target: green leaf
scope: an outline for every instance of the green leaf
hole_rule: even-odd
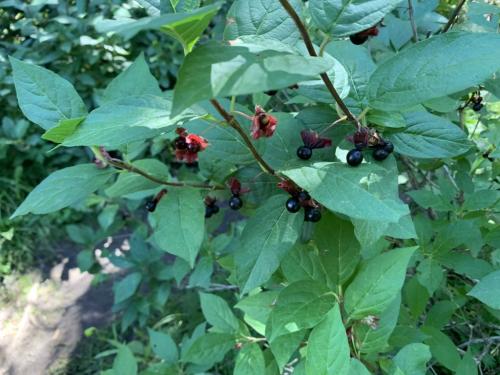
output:
[[[355,335],[358,341],[358,347],[360,352],[366,354],[386,352],[390,348],[388,341],[397,323],[400,311],[401,298],[398,295],[394,300],[380,315],[380,318],[375,329],[362,322],[355,325],[354,328]]]
[[[265,334],[265,326],[275,301],[278,295],[278,291],[269,291],[265,292],[261,292],[257,294],[249,296],[241,300],[235,307],[241,310],[245,313],[244,318],[245,322],[253,328],[260,334],[264,336]]]
[[[429,337],[424,340],[425,344],[429,345],[433,357],[440,363],[450,370],[454,371],[458,365],[460,361],[460,357],[457,349],[452,340],[446,335],[437,329],[431,327],[427,327],[425,326],[420,329],[423,333],[428,335]]]
[[[213,260],[208,257],[202,257],[198,262],[195,267],[189,278],[188,287],[192,288],[197,287],[207,288],[210,286],[211,278],[213,271],[214,267]]]
[[[212,365],[223,360],[226,353],[231,350],[235,343],[235,339],[233,335],[222,333],[208,333],[196,339],[186,352],[182,359],[183,362],[189,362],[202,365],[207,365],[207,367],[212,367]]]
[[[270,198],[258,208],[255,214],[247,223],[241,237],[241,248],[235,254],[236,273],[238,281],[242,287],[242,293],[246,293],[266,282],[279,267],[281,260],[294,245],[299,236],[299,231],[302,219],[297,215],[291,215],[285,208],[286,195],[278,195]]]
[[[431,297],[438,288],[442,282],[444,278],[444,273],[442,268],[439,263],[431,258],[426,258],[418,265],[417,270],[417,277],[420,284],[424,286],[427,290]]]
[[[238,330],[239,326],[238,320],[235,316],[225,300],[222,298],[212,294],[199,293],[202,311],[208,323],[209,323],[220,332],[232,333]]]
[[[171,364],[177,363],[179,355],[177,346],[172,338],[169,334],[148,329],[150,340],[150,344],[153,351],[159,358],[163,359],[166,363]]]
[[[250,94],[269,90],[285,88],[298,82],[309,80],[324,72],[328,71],[332,66],[332,60],[316,57],[306,57],[284,52],[279,53],[262,45],[258,48],[254,46],[229,46],[214,42],[211,42],[197,48],[187,56],[179,72],[178,79],[174,93],[174,101],[172,114],[176,115],[192,105],[203,100],[220,97]],[[270,46],[272,47],[280,42],[274,41]]]
[[[321,262],[313,247],[309,245],[297,244],[292,251],[290,251],[281,263],[281,269],[288,282],[291,283],[303,280],[315,280],[326,284],[326,273],[322,266]]]
[[[306,335],[306,331],[303,330],[292,333],[283,335],[278,337],[269,343],[270,347],[275,359],[279,369],[283,369],[290,360],[293,355],[299,348]],[[270,322],[268,325],[270,330],[272,330],[272,325]]]
[[[402,0],[387,0],[383,1],[379,0],[310,0],[309,8],[314,24],[323,31],[331,35],[338,37],[350,35],[367,29],[378,23],[385,15],[393,10]]]
[[[371,375],[371,374],[362,363],[358,360],[352,357],[350,365],[350,370],[349,375]]]
[[[371,315],[375,315],[379,314],[387,308],[400,291],[405,279],[406,269],[410,259],[415,251],[416,247],[410,248],[399,248],[377,256],[366,262],[347,289],[345,295],[345,308],[351,319],[359,319]]]
[[[388,135],[388,138],[393,142],[396,152],[408,156],[418,158],[445,158],[458,156],[466,152],[470,149],[471,145],[465,134],[459,127],[442,117],[436,116],[426,112],[414,112],[405,114],[405,120],[407,123],[407,128],[400,132]]]
[[[220,8],[222,2],[217,3],[203,7],[191,12],[185,13],[172,13],[159,16],[141,18],[137,20],[129,18],[121,18],[118,20],[104,20],[97,23],[95,28],[100,32],[110,32],[117,33],[129,39],[139,32],[146,30],[160,30],[171,36],[177,40],[182,44],[186,54],[191,51],[201,35]]]
[[[271,342],[283,335],[314,327],[323,320],[324,316],[333,306],[336,300],[335,295],[323,284],[313,281],[304,280],[289,285],[280,292],[276,304],[269,317],[268,324],[271,324],[266,329],[266,335]]]
[[[142,176],[135,173],[125,171],[119,174],[118,178],[114,184],[105,190],[106,194],[110,197],[121,197],[135,193],[145,191],[149,191],[158,188],[160,185]],[[168,167],[157,159],[141,159],[143,160],[138,160],[131,163],[132,165],[145,171],[151,175],[157,178],[168,180],[169,174]]]
[[[431,353],[428,346],[420,343],[414,343],[406,346],[400,350],[393,360],[395,365],[390,374],[394,375],[398,374],[403,375],[425,375],[427,372],[427,364],[431,359]]]
[[[456,369],[456,375],[477,375],[478,373],[478,367],[475,361],[473,356],[469,350],[463,357]]]
[[[245,344],[241,350],[237,353],[236,360],[234,371],[233,375],[261,375],[265,374],[265,362],[263,354],[258,344]]]
[[[494,270],[490,263],[482,259],[475,258],[471,255],[467,253],[463,253],[453,252],[454,253],[449,253],[438,259],[439,263],[440,263],[449,268],[453,269],[456,273],[464,275],[472,279],[480,279],[490,273]]]
[[[48,140],[57,143],[61,143],[68,137],[74,133],[79,125],[85,120],[85,116],[73,119],[61,119],[56,126],[49,129],[42,135],[42,139]]]
[[[275,39],[291,45],[295,45],[299,41],[300,37],[299,31],[291,18],[279,2],[274,0],[257,0],[253,1],[243,0],[235,0],[227,15],[227,25],[224,34],[224,39],[228,40],[232,40],[242,36],[261,36],[267,39]],[[298,0],[289,1],[295,9],[300,13],[301,5]]]
[[[487,275],[481,279],[467,295],[471,296],[479,300],[490,307],[494,309],[500,309],[500,271],[496,271]]]
[[[66,80],[54,73],[44,68],[21,61],[12,57],[8,57],[12,66],[14,82],[19,105],[23,113],[29,120],[47,130],[57,125],[61,119],[72,119],[85,116],[87,111],[84,103],[72,85]]]
[[[367,115],[367,121],[371,124],[373,124],[387,128],[403,128],[407,126],[406,121],[404,117],[401,113],[395,112],[387,112],[379,110],[371,110]]]
[[[115,283],[114,287],[114,291],[115,295],[114,302],[116,304],[120,303],[126,300],[134,295],[142,280],[142,276],[140,272],[135,272],[128,275],[121,280]]]
[[[193,267],[200,248],[204,238],[205,232],[204,228],[205,220],[204,216],[205,208],[200,192],[196,189],[170,189],[168,193],[159,203],[154,213],[152,214],[155,220],[154,231],[154,239],[161,249],[170,253],[176,255],[189,262],[192,268]]]
[[[17,209],[11,217],[12,218],[30,213],[35,214],[44,214],[60,210],[61,209],[70,206],[83,200],[106,183],[115,170],[111,168],[103,169],[97,168],[95,164],[81,164],[59,170],[51,174],[38,185],[34,189]]]
[[[438,98],[458,92],[483,82],[500,69],[500,35],[487,33],[451,32],[435,36],[415,44],[389,59],[379,66],[370,79],[368,95],[371,107],[388,111],[407,108],[431,99]]]
[[[306,374],[315,375],[344,375],[349,374],[350,368],[350,350],[346,334],[346,330],[343,324],[339,307],[337,303],[327,314],[323,321],[314,328],[310,334],[307,347],[306,368]]]
[[[138,366],[137,361],[134,356],[131,350],[128,346],[124,345],[120,345],[118,351],[117,355],[114,360],[113,365],[113,370],[115,374],[126,375],[136,375],[138,372]]]
[[[397,178],[394,161],[387,161],[388,169],[384,168],[383,165],[365,164],[355,168],[349,167],[342,163],[317,163],[310,166],[289,170],[282,172],[301,187],[309,192],[313,198],[330,210],[350,216],[357,219],[377,221],[398,222],[401,217],[408,214],[408,208],[399,199],[397,195]]]
[[[173,129],[177,122],[183,118],[170,118],[171,100],[151,95],[143,95],[141,96],[133,96],[109,102],[91,112],[75,132],[63,142],[63,146],[90,146],[97,145],[109,147],[116,147],[130,142],[152,138],[163,132]]]
[[[104,91],[100,102],[104,103],[132,96],[139,96],[148,94],[158,96],[162,94],[157,81],[150,72],[149,68],[143,54],[140,54],[138,58],[124,71],[111,81]]]
[[[354,235],[354,230],[353,226],[349,221],[343,220],[336,216],[330,213],[326,213],[315,229],[314,240],[318,248],[322,267],[329,281],[329,286],[338,289],[348,280],[355,270],[360,258],[360,246]]]

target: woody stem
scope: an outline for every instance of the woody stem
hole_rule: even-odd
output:
[[[308,51],[309,55],[315,57],[319,57],[315,49],[306,27],[295,10],[289,2],[288,0],[279,0],[281,4],[285,9],[290,16],[294,21],[300,33]],[[321,73],[320,76],[332,96],[338,105],[349,120],[355,123],[357,129],[360,130],[361,128],[361,124],[354,114],[351,112],[338,93],[335,88],[327,73]]]
[[[229,113],[228,113],[216,99],[209,100],[217,111],[224,119],[228,124],[232,128],[237,131],[252,154],[257,161],[265,172],[272,175],[276,176],[276,172],[274,170],[260,155],[254,146],[250,138],[245,132],[237,120]]]
[[[224,186],[216,185],[203,184],[187,182],[176,182],[166,181],[156,177],[139,168],[120,159],[112,158],[106,151],[97,150],[93,147],[93,151],[107,163],[112,166],[119,169],[126,170],[132,173],[140,175],[149,180],[161,185],[176,187],[183,187],[203,189],[212,190],[223,190],[227,189]]]

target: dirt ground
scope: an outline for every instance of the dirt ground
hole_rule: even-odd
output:
[[[111,309],[113,298],[111,281],[92,287],[92,275],[80,272],[76,264],[77,250],[69,246],[61,250],[62,261],[49,269],[35,272],[8,280],[6,284],[7,298],[0,302],[0,375],[46,375],[50,368],[70,358],[82,336],[85,329],[91,327],[102,327],[111,321]],[[106,269],[110,274],[117,271],[107,264]]]

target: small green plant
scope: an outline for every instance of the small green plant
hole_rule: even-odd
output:
[[[217,32],[204,32],[223,4],[182,1],[167,6],[141,1],[152,15],[139,19],[106,20],[99,30],[129,37],[146,30],[160,30],[179,41],[185,54],[173,91],[162,91],[143,54],[100,93],[98,107],[90,111],[71,84],[53,72],[11,57],[18,102],[26,118],[44,128],[44,139],[58,145],[56,152],[75,147],[88,147],[93,153],[95,162],[72,165],[51,174],[34,189],[11,217],[45,214],[78,204],[96,192],[116,215],[119,206],[133,218],[129,224],[134,233],[127,255],[107,254],[112,263],[130,271],[115,286],[115,309],[122,312],[121,328],[138,336],[127,344],[113,340],[114,365],[102,374],[307,374],[471,374],[497,372],[500,299],[498,146],[500,45],[497,8],[486,4],[460,2],[449,21],[435,12],[435,3],[411,1],[235,0],[227,12],[223,41]],[[95,254],[88,252],[80,260],[92,268]],[[463,11],[466,20],[454,28]]]

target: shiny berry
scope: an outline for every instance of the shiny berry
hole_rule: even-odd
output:
[[[150,212],[154,212],[156,208],[157,204],[154,200],[150,200],[152,201],[148,201],[145,206],[148,211]]]
[[[368,35],[358,34],[353,34],[355,35],[351,35],[350,38],[351,42],[356,45],[360,45],[364,43],[368,40]]]
[[[378,161],[382,161],[386,159],[389,155],[389,153],[383,148],[379,148],[375,150],[374,149],[373,155],[372,153],[374,159]]]
[[[302,146],[297,149],[297,155],[300,159],[305,160],[309,160],[312,156],[312,149],[306,146]]]
[[[391,141],[386,141],[383,147],[383,148],[386,152],[390,154],[391,153],[394,151],[394,146]]]
[[[234,210],[239,210],[243,205],[243,203],[240,197],[236,195],[233,195],[229,201],[229,207]]]
[[[186,150],[188,147],[185,137],[179,137],[174,140],[174,147],[178,150]]]
[[[315,223],[320,221],[322,216],[321,213],[320,209],[315,207],[307,207],[305,210],[304,222],[305,221],[307,222],[311,222]]]
[[[297,197],[301,203],[302,202],[307,201],[311,199],[311,197],[309,193],[305,191],[302,191],[298,193]]]
[[[363,155],[361,151],[357,149],[352,149],[354,150],[350,150],[347,155],[346,160],[349,165],[354,167],[358,166],[362,163],[363,159]]]
[[[473,108],[473,110],[477,112],[481,111],[482,107],[483,109],[483,104],[481,103],[475,103],[472,108]]]
[[[297,198],[293,197],[292,197],[288,199],[286,203],[286,208],[289,212],[293,213],[297,213],[300,210],[301,206],[300,202]]]

